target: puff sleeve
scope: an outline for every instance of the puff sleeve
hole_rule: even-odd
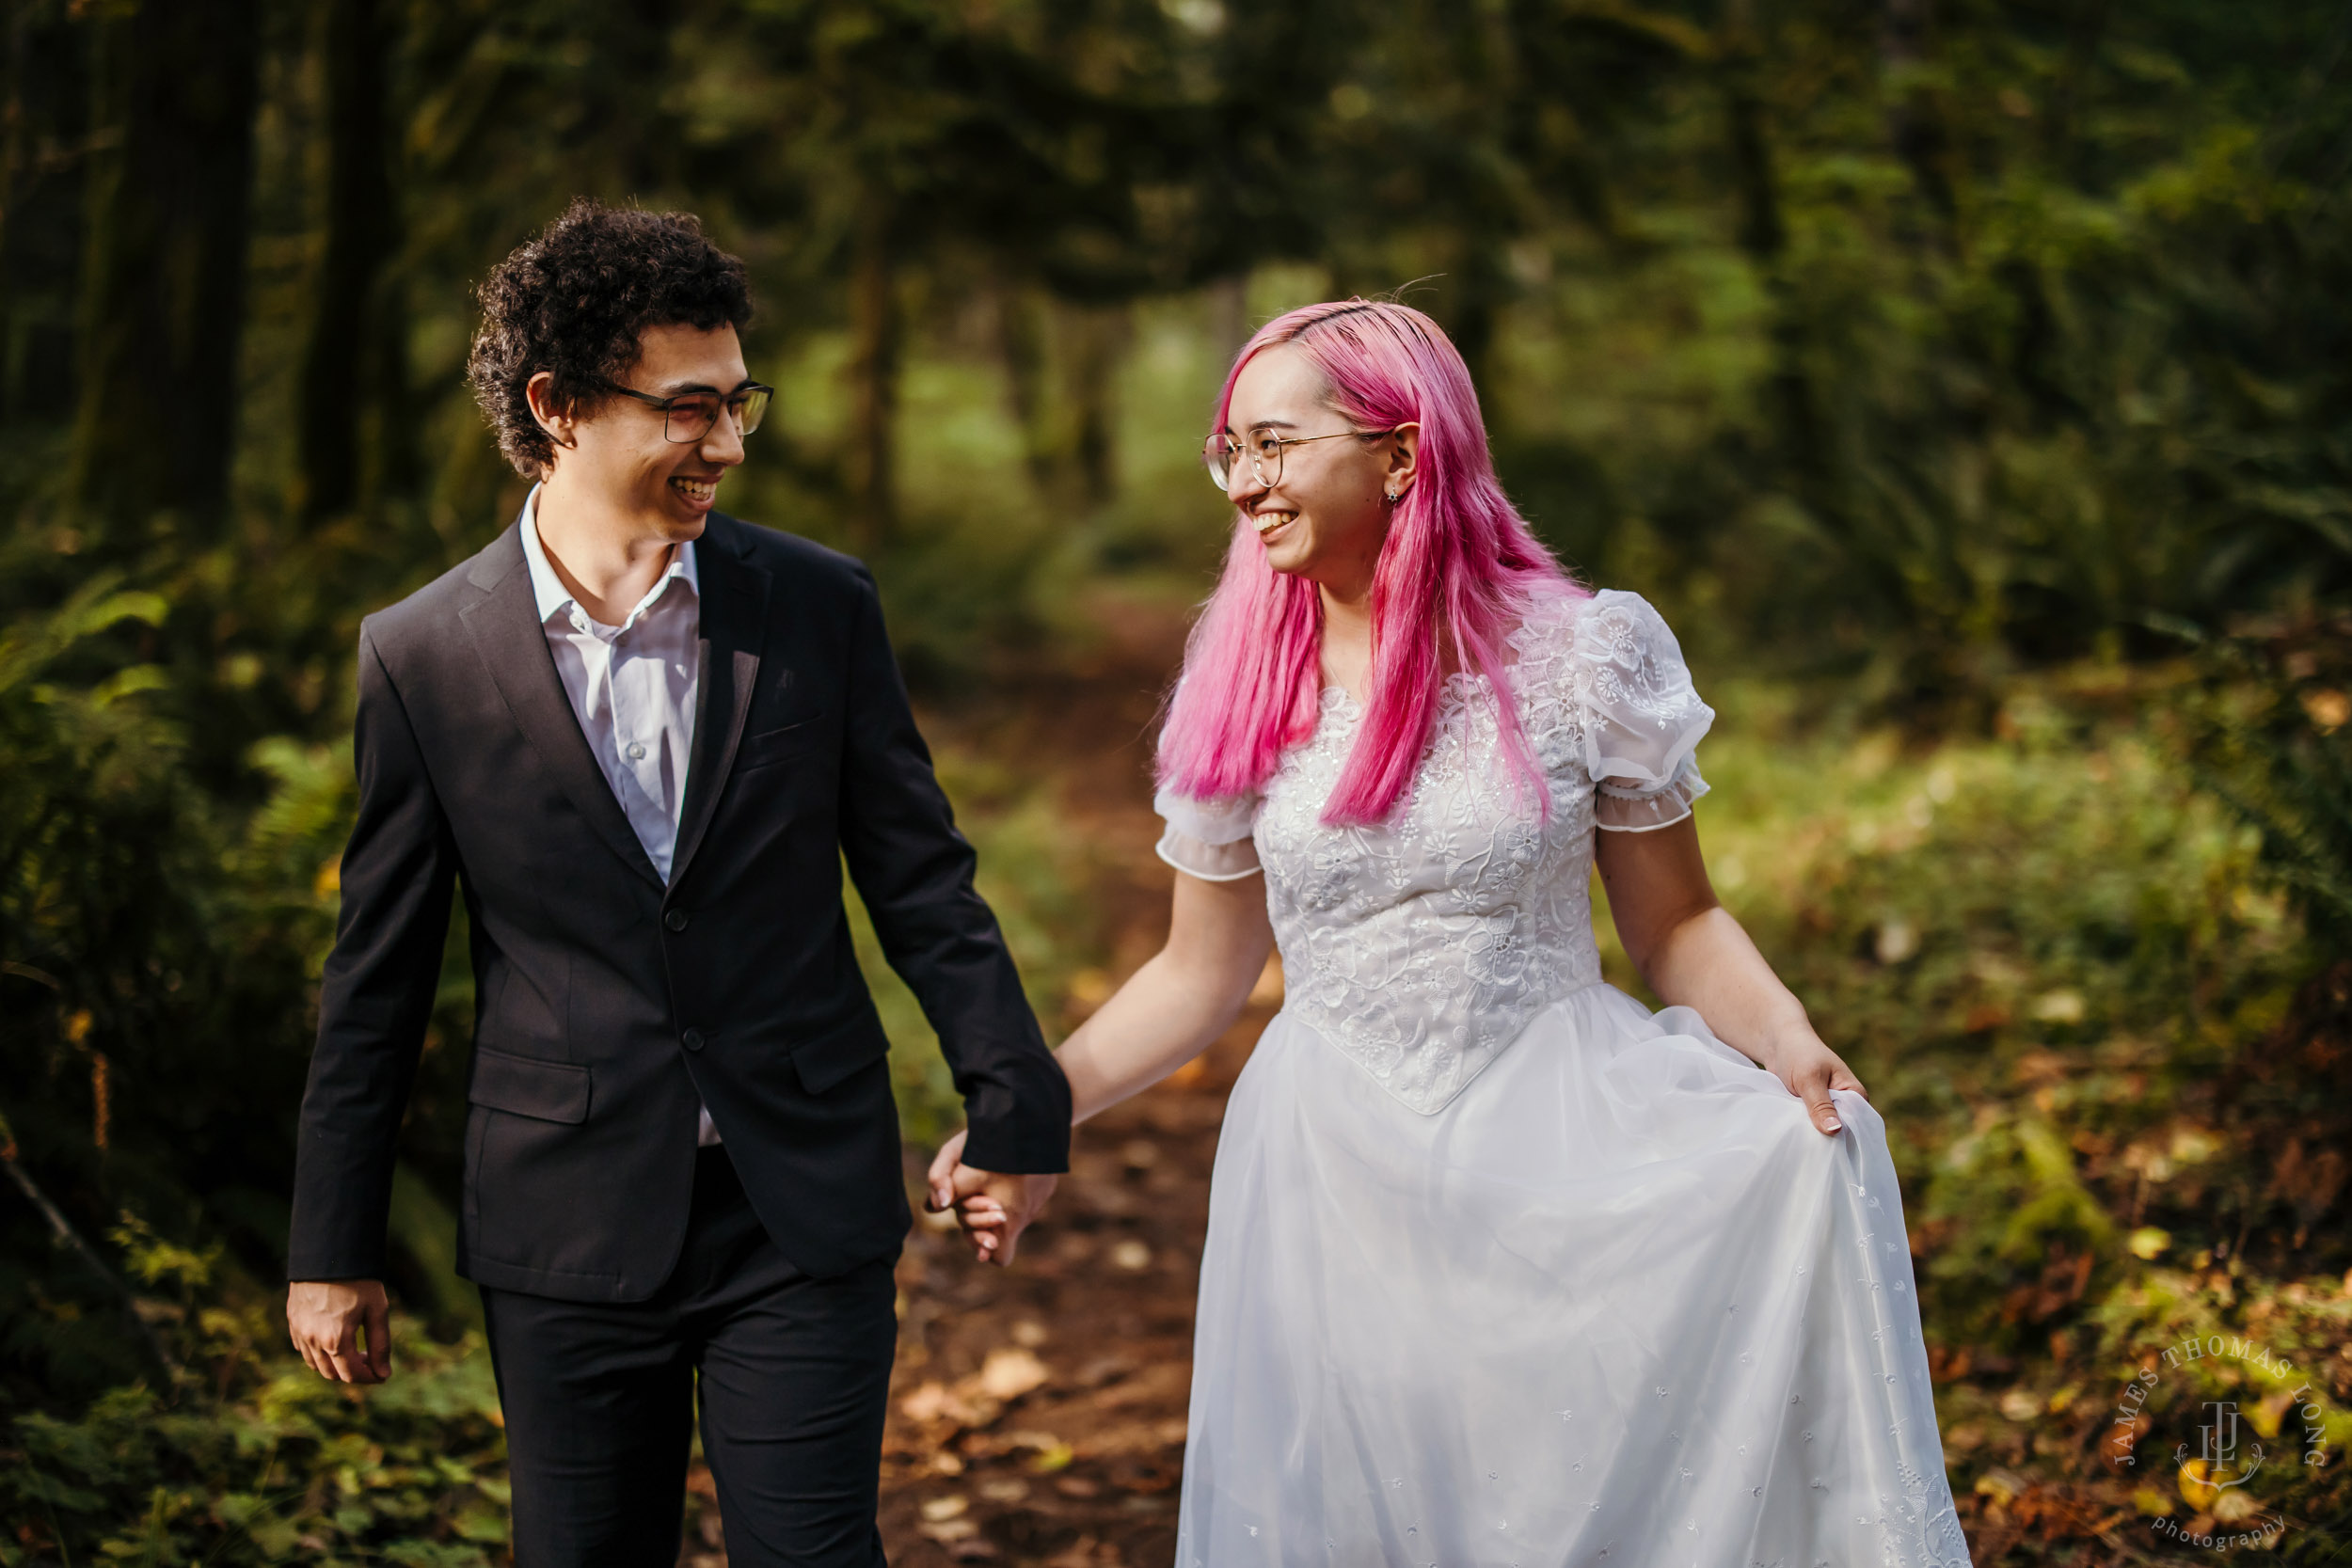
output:
[[[1225,800],[1200,800],[1163,787],[1154,798],[1154,808],[1168,825],[1154,850],[1161,859],[1175,868],[1210,881],[1234,880],[1258,873],[1261,868],[1252,835],[1259,799],[1255,794]]]
[[[1709,788],[1697,768],[1693,751],[1713,721],[1715,712],[1698,697],[1676,639],[1655,609],[1636,594],[1607,589],[1596,594],[1581,615],[1573,645],[1573,680],[1582,707],[1585,764],[1596,786],[1596,826],[1607,832],[1644,832],[1668,827],[1692,815],[1692,803]]]

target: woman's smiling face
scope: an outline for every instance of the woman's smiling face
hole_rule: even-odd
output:
[[[1341,434],[1356,428],[1332,404],[1329,389],[1308,356],[1294,344],[1269,345],[1251,357],[1236,379],[1228,405],[1227,431],[1244,450],[1232,464],[1229,496],[1257,530],[1275,570],[1306,578],[1350,600],[1369,590],[1393,509],[1386,492],[1401,494],[1412,483],[1418,426],[1351,438]],[[1271,486],[1258,480],[1248,455],[1261,436],[1283,439],[1339,436],[1283,448],[1279,479]]]

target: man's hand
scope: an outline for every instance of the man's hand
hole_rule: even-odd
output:
[[[378,1385],[390,1376],[391,1361],[388,1299],[383,1284],[377,1280],[298,1281],[289,1287],[288,1320],[293,1344],[308,1364],[326,1380],[356,1385]]]
[[[960,1132],[945,1144],[930,1168],[926,1207],[934,1213],[953,1208],[980,1261],[1005,1266],[1013,1260],[1021,1232],[1041,1212],[1059,1180],[1056,1175],[1025,1175],[987,1172],[961,1162],[966,1134]]]

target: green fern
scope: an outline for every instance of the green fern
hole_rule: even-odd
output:
[[[2264,861],[2317,935],[2342,948],[2352,944],[2352,633],[2339,625],[2256,635],[2212,637],[2176,624],[2167,627],[2193,642],[2204,677],[2201,695],[2187,705],[2193,765],[2201,784],[2260,833]]]

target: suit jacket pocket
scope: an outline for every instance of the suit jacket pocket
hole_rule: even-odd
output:
[[[585,1122],[591,1100],[591,1072],[586,1067],[516,1055],[477,1046],[468,1097],[472,1104],[525,1117],[566,1125]]]
[[[788,1053],[806,1091],[820,1095],[867,1066],[881,1061],[888,1054],[889,1041],[877,1018],[864,1011],[848,1022],[816,1037],[792,1049]]]
[[[812,717],[746,736],[739,745],[734,766],[737,770],[746,770],[784,761],[818,746],[824,736],[818,718]]]

